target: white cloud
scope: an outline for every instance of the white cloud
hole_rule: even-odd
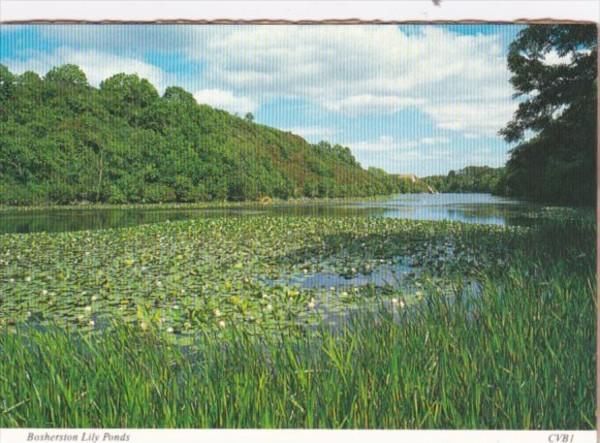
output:
[[[428,104],[423,107],[423,111],[431,117],[436,122],[438,127],[444,129],[458,131],[462,132],[470,138],[474,138],[480,135],[493,136],[497,134],[498,130],[502,127],[511,119],[515,106],[512,102],[506,101],[493,101],[486,106],[478,101],[468,100],[463,102],[458,101],[454,103],[442,103]]]
[[[450,143],[450,139],[447,137],[424,137],[419,141],[423,144],[429,145],[446,144]]]
[[[379,152],[389,152],[398,149],[402,146],[403,147],[412,147],[411,142],[405,142],[402,145],[396,141],[393,137],[389,136],[380,136],[377,140],[343,143],[350,147],[352,151],[376,153]]]
[[[206,80],[260,101],[277,96],[304,98],[317,103],[330,111],[353,115],[372,115],[392,113],[410,107],[424,111],[440,128],[485,135],[497,132],[511,117],[515,106],[499,35],[462,35],[432,26],[423,26],[420,31],[407,36],[395,26],[234,26],[215,28],[195,28],[197,43],[187,49],[188,56],[206,63]]]
[[[213,107],[242,115],[248,112],[254,112],[257,108],[257,103],[249,98],[235,95],[230,91],[215,89],[205,89],[197,91],[193,94],[197,102],[203,104],[207,104]]]
[[[437,127],[477,136],[494,134],[510,120],[516,104],[512,99],[512,91],[500,34],[463,35],[435,26],[416,27],[409,35],[395,26],[289,26],[152,26],[136,28],[136,32],[125,31],[125,26],[83,26],[74,31],[68,27],[45,27],[43,32],[82,47],[103,46],[121,54],[130,54],[133,47],[139,52],[150,50],[169,51],[184,55],[202,65],[202,74],[188,78],[178,77],[178,83],[192,91],[209,90],[228,91],[229,96],[215,93],[220,105],[236,108],[254,108],[273,98],[300,98],[332,112],[352,116],[380,115],[394,113],[408,108],[420,110],[430,117]]]
[[[414,151],[418,153],[419,149],[426,148],[430,150],[431,148],[449,144],[452,141],[447,137],[440,136],[434,137],[424,137],[417,139],[402,139],[398,140],[391,136],[383,135],[377,139],[369,141],[350,142],[343,144],[350,146],[353,150],[365,152],[399,152],[406,153]]]
[[[445,173],[450,169],[459,169],[467,165],[480,165],[501,166],[506,160],[506,149],[491,146],[487,143],[479,144],[466,137],[462,140],[451,139],[444,137],[427,137],[408,139],[399,139],[389,136],[381,136],[374,140],[344,143],[351,148],[359,162],[365,167],[373,166],[383,168],[389,172],[402,173],[413,173],[422,176]]]
[[[326,101],[323,104],[324,107],[330,110],[341,112],[348,115],[357,115],[380,114],[393,113],[408,107],[423,103],[423,100],[406,97],[394,96],[376,96],[369,94],[356,95],[341,99],[336,100]]]
[[[303,137],[309,139],[318,139],[320,140],[330,138],[335,135],[338,131],[334,128],[318,126],[307,126],[305,127],[299,127],[283,128],[282,130],[286,131],[286,130]]]
[[[133,58],[124,57],[95,50],[77,50],[70,48],[59,48],[52,52],[46,53],[39,52],[34,54],[26,60],[6,60],[6,64],[12,72],[20,73],[30,70],[44,76],[54,66],[65,64],[76,64],[84,71],[90,84],[96,86],[103,80],[117,73],[135,74],[147,79],[160,90],[167,86],[165,75],[161,69],[155,66]]]

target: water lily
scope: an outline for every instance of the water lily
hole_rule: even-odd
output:
[[[30,276],[26,276],[25,279],[26,282],[31,282],[32,278]]]
[[[314,309],[316,305],[315,302],[314,298],[311,298],[308,304],[308,308],[312,310],[313,309]]]
[[[221,315],[221,313],[219,309],[214,309],[213,313],[215,317],[220,317]]]
[[[219,327],[224,328],[226,325],[225,321],[221,320],[218,323]]]
[[[173,333],[174,331],[175,330],[171,327],[169,327],[165,330],[169,333]]]
[[[95,322],[94,320],[90,320],[88,323],[88,325],[93,327],[94,325],[95,327]]]
[[[92,311],[92,307],[89,305],[87,306],[85,306],[84,309],[85,312],[90,312]]]
[[[42,291],[42,295],[44,296],[48,295],[48,291],[45,289],[43,290]]]

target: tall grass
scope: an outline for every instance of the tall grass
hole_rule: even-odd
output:
[[[358,316],[340,331],[323,328],[303,336],[290,332],[260,335],[237,331],[199,336],[195,345],[186,349],[166,342],[157,332],[142,332],[123,325],[96,335],[72,335],[59,328],[42,331],[20,329],[19,333],[0,332],[0,427],[61,427],[394,428],[594,429],[595,403],[595,279],[590,254],[555,259],[541,253],[535,259],[524,254],[499,276],[481,276],[482,294],[476,297],[457,296],[450,298],[429,294],[423,303],[395,314],[386,311]]]

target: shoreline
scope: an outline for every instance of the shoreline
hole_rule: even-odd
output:
[[[44,205],[26,205],[22,206],[6,205],[0,205],[0,212],[32,212],[40,210],[108,210],[113,209],[117,210],[144,209],[212,209],[246,208],[263,207],[292,206],[296,205],[303,206],[314,206],[322,204],[341,204],[365,201],[374,201],[383,200],[398,195],[411,195],[430,194],[426,193],[396,193],[389,194],[361,197],[308,198],[310,197],[289,199],[285,200],[281,199],[272,199],[267,202],[261,202],[260,200],[246,201],[217,201],[150,203],[131,203],[121,204],[99,203],[77,203],[65,205],[56,205],[52,204]]]

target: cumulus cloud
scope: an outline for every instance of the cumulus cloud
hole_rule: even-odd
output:
[[[348,115],[359,115],[380,114],[393,113],[408,107],[423,103],[425,101],[408,97],[394,96],[377,96],[369,94],[357,95],[339,99],[327,101],[323,102],[323,106],[330,110],[341,112]]]
[[[440,128],[479,134],[492,135],[510,119],[515,107],[511,98],[512,90],[508,81],[509,75],[499,35],[461,35],[433,26],[421,27],[420,32],[405,34],[397,26],[303,26],[245,27],[223,27],[216,30],[197,28],[199,44],[188,49],[188,56],[207,63],[206,79],[253,97],[260,101],[275,96],[289,96],[309,99],[331,111],[353,116],[386,114],[413,107],[427,114]]]
[[[254,112],[257,108],[257,103],[249,98],[235,95],[230,91],[215,89],[205,89],[197,91],[193,94],[197,102],[203,104],[207,104],[213,107],[231,112],[232,113],[244,114],[248,112]]]
[[[387,152],[402,148],[403,147],[412,147],[412,142],[408,142],[398,143],[393,137],[384,135],[375,140],[366,141],[350,142],[345,144],[351,147],[352,151],[367,152]]]
[[[283,129],[308,139],[318,139],[320,140],[330,138],[335,135],[338,131],[334,128],[319,126],[307,126],[303,127],[297,127],[283,128]]]
[[[397,139],[391,136],[383,135],[374,140],[351,142],[345,143],[348,145],[354,150],[364,152],[390,152],[388,153],[400,152],[405,154],[423,146],[430,148],[436,146],[446,145],[450,143],[450,139],[447,137],[424,137],[416,139]]]
[[[408,109],[418,110],[431,119],[438,128],[460,132],[473,137],[493,135],[510,120],[515,109],[501,36],[497,34],[464,35],[436,26],[414,27],[410,33],[397,26],[162,26],[137,27],[134,33],[129,26],[103,26],[77,27],[43,27],[46,35],[82,48],[89,48],[88,55],[93,55],[99,46],[120,54],[131,54],[134,47],[139,55],[145,51],[168,51],[184,55],[190,61],[202,66],[202,74],[189,79],[179,75],[176,82],[193,91],[198,91],[210,99],[209,103],[239,112],[255,109],[262,103],[278,98],[301,98],[329,112],[351,117],[385,115]],[[148,68],[147,77],[160,75],[138,60],[138,69]],[[102,69],[116,64],[105,59],[93,66]],[[554,55],[548,55],[548,63],[556,63]]]
[[[37,52],[25,60],[8,60],[4,62],[13,72],[20,73],[30,70],[44,76],[54,66],[65,64],[76,64],[84,71],[90,84],[96,86],[103,80],[117,73],[135,74],[147,79],[157,88],[162,89],[167,86],[165,75],[160,68],[134,58],[124,57],[113,54],[90,49],[80,50],[63,47],[51,52]]]

